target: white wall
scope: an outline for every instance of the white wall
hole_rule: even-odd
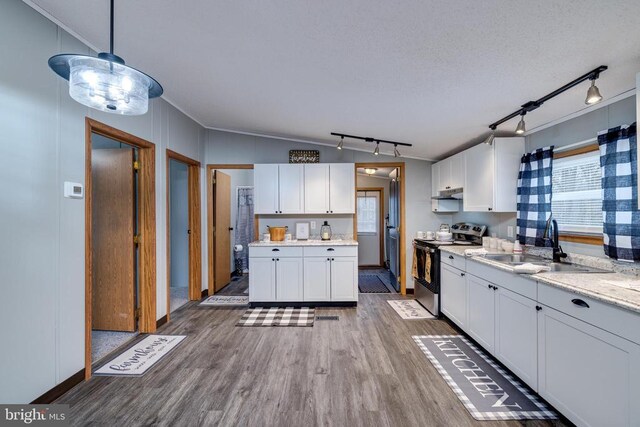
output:
[[[169,190],[170,196],[170,233],[171,247],[170,258],[171,266],[170,270],[171,274],[171,280],[170,285],[173,287],[188,287],[189,281],[189,240],[188,231],[189,227],[188,186],[188,169],[187,165],[178,161],[170,159],[170,186]]]
[[[0,403],[26,403],[83,369],[84,362],[84,200],[64,199],[62,193],[64,180],[84,183],[85,115],[148,140],[156,144],[157,297],[157,319],[166,314],[166,250],[165,147],[199,160],[203,158],[204,129],[163,100],[153,100],[146,116],[124,117],[91,110],[73,101],[68,94],[68,84],[48,68],[47,61],[50,56],[63,52],[91,53],[88,48],[22,2],[4,1],[0,15],[0,54],[5,60],[0,68],[0,226],[0,323],[4,326],[0,334]]]

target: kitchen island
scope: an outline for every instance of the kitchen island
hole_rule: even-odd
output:
[[[251,270],[249,277],[249,299],[251,306],[302,306],[357,305],[358,297],[358,242],[350,239],[324,240],[297,240],[285,242],[257,241],[249,244],[249,262]]]

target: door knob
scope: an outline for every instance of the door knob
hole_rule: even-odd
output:
[[[229,231],[233,231],[235,229],[233,227],[229,227],[228,229]]]

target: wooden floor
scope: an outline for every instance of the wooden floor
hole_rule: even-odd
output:
[[[162,334],[186,334],[188,338],[144,376],[139,378],[95,377],[72,390],[56,402],[71,404],[69,417],[74,425],[156,425],[179,426],[211,425],[300,426],[328,425],[343,426],[550,426],[549,422],[505,422],[475,421],[410,337],[419,334],[456,334],[455,330],[446,322],[437,320],[402,320],[385,301],[401,297],[391,294],[359,294],[360,302],[357,308],[318,309],[318,314],[340,315],[340,321],[316,321],[314,327],[235,327],[245,309],[200,307],[194,302],[175,312],[171,321],[157,331]]]

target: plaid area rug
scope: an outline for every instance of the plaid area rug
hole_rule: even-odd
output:
[[[298,308],[287,307],[283,308],[271,307],[273,308],[255,308],[247,310],[239,321],[235,326],[297,326],[304,327],[313,326],[315,315],[315,309],[306,307]]]
[[[379,276],[375,275],[368,275],[360,274],[358,280],[358,288],[360,293],[390,293],[389,289],[385,285],[382,281]]]

